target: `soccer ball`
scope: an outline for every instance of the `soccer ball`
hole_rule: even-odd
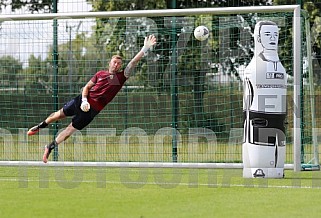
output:
[[[207,27],[203,26],[199,26],[197,27],[196,27],[194,31],[194,35],[197,40],[202,41],[206,40],[209,36],[209,31]]]

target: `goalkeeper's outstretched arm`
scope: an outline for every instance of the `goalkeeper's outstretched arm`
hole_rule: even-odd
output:
[[[136,55],[129,63],[126,67],[124,73],[124,74],[127,78],[129,77],[132,70],[137,64],[149,49],[156,44],[156,37],[153,35],[148,35],[150,36],[146,37],[145,36],[144,45],[140,51]]]
[[[85,86],[82,91],[82,102],[80,107],[82,111],[87,112],[90,110],[90,105],[87,100],[87,98],[89,91],[89,90],[96,84],[94,83],[90,80]]]

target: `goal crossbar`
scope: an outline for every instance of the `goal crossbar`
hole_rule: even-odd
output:
[[[118,11],[94,12],[61,13],[41,14],[30,14],[8,15],[0,15],[0,21],[11,20],[39,20],[62,19],[70,18],[75,19],[95,18],[118,17],[142,17],[149,16],[147,17],[166,16],[171,16],[194,15],[200,15],[205,14],[220,15],[236,13],[240,14],[243,13],[250,13],[273,12],[293,12],[296,10],[300,10],[300,5],[283,5],[281,6],[262,6],[240,7],[234,7],[212,8],[203,8],[181,9],[171,9],[149,10]]]

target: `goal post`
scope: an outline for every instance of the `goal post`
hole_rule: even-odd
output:
[[[307,89],[308,95],[308,103],[311,103],[310,110],[311,120],[310,127],[311,131],[310,133],[311,137],[308,143],[301,143],[302,148],[301,149],[301,170],[320,170],[319,158],[318,143],[318,131],[317,124],[316,120],[317,120],[315,108],[315,91],[314,87],[315,85],[314,80],[314,76],[313,67],[312,58],[307,58],[307,62],[306,64],[308,69],[306,69],[308,76],[308,91]],[[306,42],[306,57],[312,57],[311,31],[311,29],[307,13],[303,12],[304,23]],[[304,121],[301,122],[304,123]]]
[[[0,21],[2,26],[0,38],[3,50],[0,95],[4,99],[5,111],[0,121],[0,147],[0,160],[4,165],[11,161],[37,161],[41,155],[43,144],[50,141],[54,135],[52,129],[58,127],[58,132],[69,123],[70,119],[54,124],[37,136],[26,138],[25,133],[29,127],[38,123],[69,99],[76,96],[81,88],[96,71],[106,67],[111,55],[118,52],[125,57],[125,62],[130,60],[142,44],[144,35],[155,34],[158,39],[158,44],[141,62],[129,80],[115,99],[95,120],[88,128],[78,132],[59,147],[58,161],[83,163],[102,162],[124,165],[135,163],[134,165],[177,161],[178,163],[195,165],[202,164],[207,167],[233,167],[241,165],[242,123],[242,73],[251,56],[251,32],[255,26],[250,22],[269,18],[283,22],[282,48],[285,54],[280,56],[286,60],[293,79],[287,91],[292,98],[288,113],[290,123],[288,134],[286,167],[301,171],[302,125],[302,67],[303,59],[301,52],[303,43],[301,39],[302,32],[301,23],[301,9],[299,5],[284,5],[282,6],[266,6],[180,9],[71,13],[13,15],[0,15]],[[193,38],[192,33],[195,27],[201,24],[207,26],[211,32],[208,40],[200,42]],[[58,80],[53,78],[52,59],[54,38],[58,40]],[[53,87],[58,87],[58,102],[53,101]],[[9,73],[15,65],[15,77]],[[11,133],[11,142],[4,138]],[[314,109],[309,108],[309,113],[315,113]],[[53,31],[53,25],[58,28],[57,32]],[[11,60],[10,66],[3,64]]]

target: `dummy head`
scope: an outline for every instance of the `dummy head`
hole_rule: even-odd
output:
[[[255,50],[258,52],[263,52],[267,50],[273,50],[277,51],[278,43],[278,34],[279,32],[278,27],[274,22],[268,21],[261,21],[256,24],[254,33],[255,41]]]

